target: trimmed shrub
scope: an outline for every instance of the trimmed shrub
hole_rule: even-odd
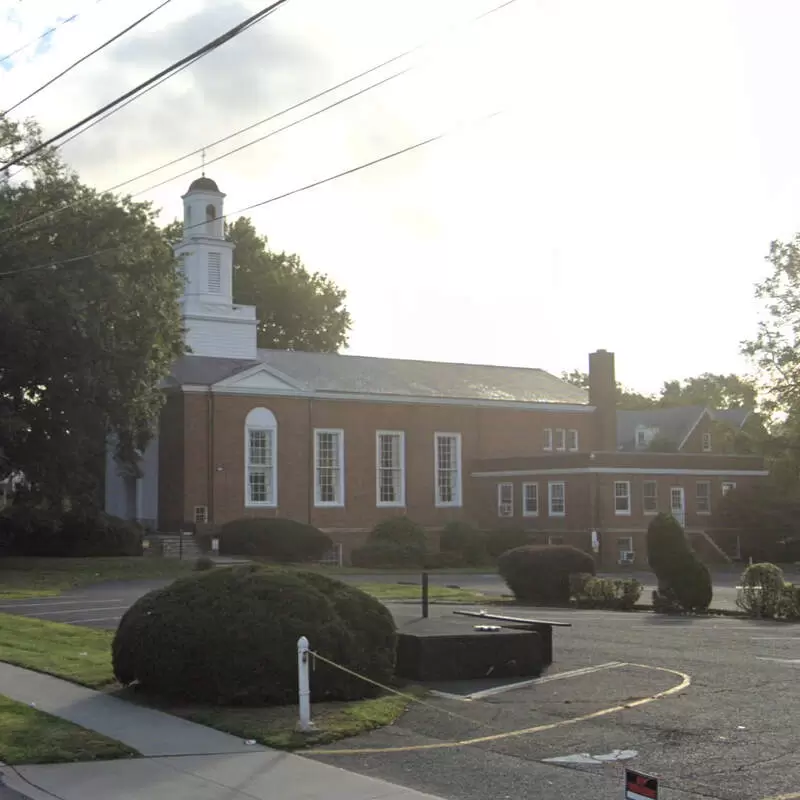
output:
[[[590,573],[574,573],[569,576],[570,596],[577,598],[584,594],[586,585],[594,576]]]
[[[215,568],[215,563],[210,557],[206,556],[201,556],[196,559],[193,567],[195,571],[206,571]]]
[[[426,536],[423,527],[406,516],[394,516],[386,519],[377,524],[370,534],[366,544],[350,553],[353,566],[372,568],[399,568],[422,567],[426,556]]]
[[[421,568],[427,556],[424,551],[411,545],[404,545],[386,541],[372,541],[359,548],[354,549],[351,554],[352,565],[356,567],[384,569],[399,568]]]
[[[641,583],[634,579],[615,579],[590,577],[585,583],[581,592],[576,595],[577,604],[583,608],[598,608],[625,611],[633,610],[640,597],[643,588]]]
[[[0,537],[4,554],[31,557],[72,557],[141,556],[143,552],[142,545],[143,529],[136,524],[94,509],[58,513],[25,505],[14,505],[0,513]]]
[[[800,587],[787,582],[784,586],[782,597],[781,617],[791,620],[800,620]]]
[[[736,602],[738,607],[752,617],[761,618],[775,618],[782,615],[785,604],[785,584],[783,572],[777,565],[765,562],[752,564],[746,568],[741,577],[741,588],[738,592]]]
[[[462,555],[462,565],[479,566],[486,563],[489,558],[487,550],[487,539],[486,534],[468,523],[461,521],[453,521],[446,524],[440,535],[440,549],[442,553]]]
[[[313,651],[365,677],[383,684],[392,681],[396,642],[395,626],[390,613],[381,603],[360,590],[323,575],[279,568],[248,565],[217,569],[178,580],[139,599],[123,616],[113,642],[112,657],[115,676],[123,685],[138,684],[142,689],[164,697],[218,704],[280,704],[297,702],[297,640],[306,635]],[[313,701],[355,699],[376,695],[378,688],[317,660],[312,676],[311,689]]]
[[[502,554],[498,560],[498,570],[517,600],[537,604],[568,604],[570,599],[570,574],[587,573],[594,575],[595,563],[591,555],[577,548],[565,545],[551,546],[528,545],[510,550]]]
[[[686,612],[707,611],[712,599],[712,582],[709,570],[696,556],[683,529],[674,517],[660,512],[650,523],[647,533],[648,562],[658,578],[658,589],[653,598],[654,610],[665,612],[676,608]]]
[[[376,525],[369,536],[369,542],[380,542],[416,548],[423,552],[426,550],[427,539],[423,527],[406,516],[394,516],[383,520]]]
[[[219,536],[219,552],[223,555],[250,556],[259,557],[281,563],[300,563],[318,560],[333,547],[332,539],[312,525],[285,518],[241,518],[222,525]]]
[[[496,559],[504,553],[508,551],[519,547],[532,545],[534,540],[534,534],[529,533],[519,529],[500,529],[488,533],[486,539],[486,548],[489,556]]]

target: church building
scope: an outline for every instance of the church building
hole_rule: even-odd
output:
[[[763,459],[718,451],[711,441],[712,415],[702,414],[678,450],[666,454],[626,447],[619,434],[614,355],[602,350],[590,355],[590,387],[588,393],[540,369],[448,363],[258,349],[256,308],[236,304],[233,295],[233,245],[224,239],[224,195],[214,181],[204,176],[192,182],[184,198],[184,237],[173,249],[186,286],[180,300],[189,353],[176,362],[162,388],[167,398],[154,436],[142,457],[140,478],[125,474],[111,456],[106,468],[106,511],[143,522],[165,533],[202,526],[216,526],[244,516],[280,516],[310,523],[326,531],[348,554],[380,519],[404,513],[433,532],[451,520],[468,520],[487,530],[513,526],[537,532],[543,542],[566,542],[589,548],[600,537],[603,561],[639,563],[644,556],[643,538],[649,516],[660,510],[673,512],[689,529],[716,546],[706,532],[714,505],[732,487],[765,478]]]

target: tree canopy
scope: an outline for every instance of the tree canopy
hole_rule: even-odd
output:
[[[234,255],[233,292],[236,303],[256,306],[258,323],[258,346],[264,348],[328,352],[336,352],[346,344],[351,322],[350,314],[343,305],[347,293],[327,277],[307,270],[297,255],[270,251],[266,238],[258,234],[249,218],[241,217],[226,226],[226,239],[235,245]],[[182,224],[177,219],[164,228],[164,234],[170,245],[182,239]]]
[[[113,436],[120,461],[135,470],[136,453],[146,445],[163,398],[158,384],[184,349],[178,302],[180,286],[172,254],[148,204],[100,193],[80,182],[51,149],[44,149],[29,160],[23,180],[0,180],[0,274],[0,296],[0,478],[12,473],[23,473],[35,497],[52,505],[69,500],[95,501],[107,434]],[[0,163],[41,141],[39,128],[32,122],[20,123],[0,118]],[[57,209],[58,214],[15,228],[34,217]]]

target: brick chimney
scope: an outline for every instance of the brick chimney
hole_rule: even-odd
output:
[[[596,407],[595,416],[595,448],[600,451],[613,452],[617,450],[616,384],[614,354],[602,349],[589,355],[589,403]]]

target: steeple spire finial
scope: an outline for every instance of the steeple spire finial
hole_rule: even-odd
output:
[[[202,169],[202,176],[205,177],[205,172],[206,154],[206,150],[207,149],[203,148],[201,153]]]

